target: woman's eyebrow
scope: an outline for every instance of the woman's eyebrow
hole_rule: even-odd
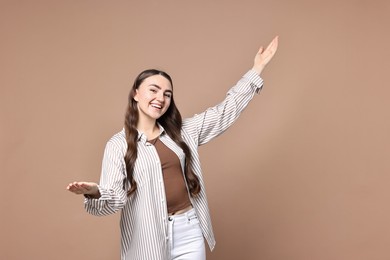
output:
[[[162,89],[159,85],[155,84],[151,83],[153,84],[151,84],[148,86],[152,86],[157,88],[161,90]],[[173,91],[171,90],[165,90],[165,92],[168,92],[173,93]]]
[[[161,89],[161,87],[156,84],[152,83],[150,84],[149,85],[149,86],[153,86],[159,88],[157,89]]]

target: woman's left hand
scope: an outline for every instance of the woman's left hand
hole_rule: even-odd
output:
[[[98,188],[98,184],[97,183],[89,182],[72,182],[74,183],[70,183],[67,187],[67,190],[76,194],[81,194],[88,195],[93,198],[98,198],[100,197],[100,193]]]
[[[278,44],[278,36],[276,36],[267,47],[265,50],[262,46],[261,46],[258,52],[255,57],[254,61],[254,65],[252,69],[254,70],[260,75],[263,70],[273,57],[277,50]]]

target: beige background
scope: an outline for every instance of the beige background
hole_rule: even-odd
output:
[[[0,5],[0,119],[0,170],[1,174],[0,203],[0,259],[8,260],[29,259],[119,259],[119,214],[103,218],[88,215],[83,208],[82,197],[71,194],[64,189],[68,183],[75,180],[98,181],[103,148],[108,138],[122,128],[127,95],[134,77],[145,68],[165,69],[174,79],[176,100],[184,117],[197,113],[221,100],[227,90],[251,67],[253,58],[259,46],[267,43],[276,35],[280,35],[279,51],[264,73],[265,87],[234,126],[222,136],[200,148],[217,242],[217,248],[207,259],[322,260],[390,259],[389,157],[390,147],[389,97],[390,39],[390,1],[321,1],[289,0],[191,1],[186,0],[136,1],[69,0],[65,1],[40,0],[30,1],[1,0]]]

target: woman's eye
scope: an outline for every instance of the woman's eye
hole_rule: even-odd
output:
[[[171,98],[172,95],[169,93],[164,94],[166,97]]]
[[[158,90],[152,89],[150,89],[151,92],[156,93],[157,91]]]

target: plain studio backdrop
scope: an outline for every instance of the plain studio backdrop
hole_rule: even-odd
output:
[[[0,171],[1,175],[0,260],[38,259],[120,259],[119,214],[103,218],[91,216],[84,211],[82,197],[71,194],[65,188],[68,183],[77,180],[98,181],[105,142],[115,133],[122,129],[128,92],[136,75],[145,68],[165,69],[174,79],[175,100],[184,118],[198,113],[222,100],[227,92],[252,65],[254,56],[260,45],[267,45],[275,35],[280,35],[278,52],[263,74],[264,88],[243,113],[235,125],[224,134],[200,149],[201,157],[217,243],[215,251],[207,259],[322,260],[390,260],[389,156],[390,148],[389,96],[390,40],[390,1],[308,1],[242,0],[190,1],[186,0],[134,1],[73,0],[61,1],[43,0],[31,1],[1,0],[0,5]]]

